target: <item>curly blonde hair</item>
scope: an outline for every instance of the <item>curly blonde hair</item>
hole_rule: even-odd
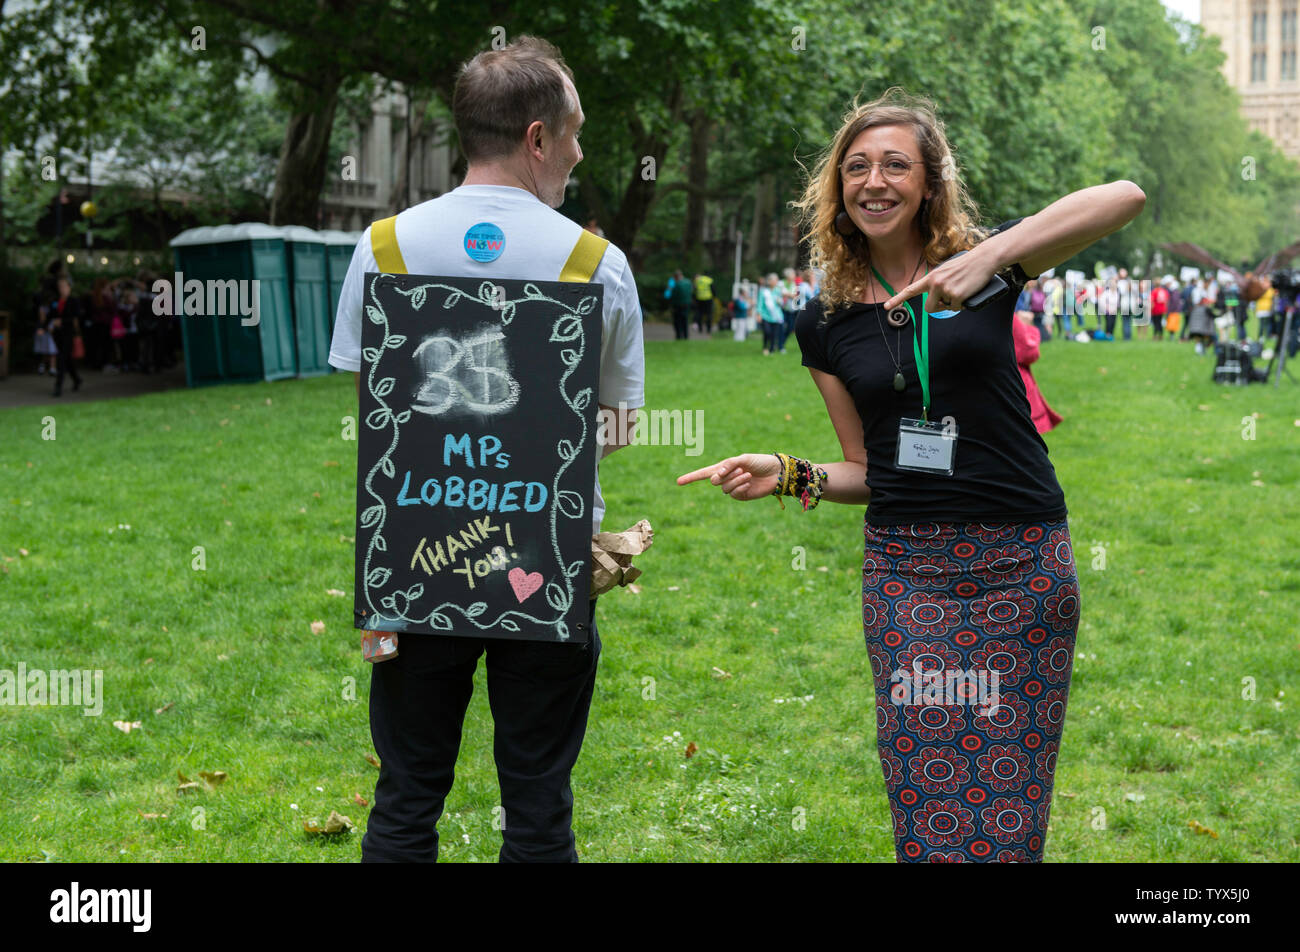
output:
[[[820,292],[824,316],[857,300],[866,290],[870,268],[868,239],[856,228],[847,238],[836,231],[836,218],[844,209],[840,167],[850,144],[866,129],[889,125],[906,125],[914,129],[924,164],[927,185],[933,196],[923,202],[917,214],[926,262],[932,266],[979,243],[987,233],[977,225],[978,212],[961,179],[942,124],[930,99],[910,95],[895,85],[873,101],[861,105],[855,100],[830,146],[811,173],[802,198],[790,204],[800,211],[813,265],[826,273]]]

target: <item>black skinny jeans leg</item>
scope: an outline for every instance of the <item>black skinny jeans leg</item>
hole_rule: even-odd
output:
[[[473,691],[473,677],[483,646],[480,639],[410,634],[401,637],[399,657],[373,665],[370,701],[371,737],[382,764],[362,846],[362,862],[435,862],[438,854],[437,823],[452,785],[465,713]]]
[[[54,390],[55,395],[61,392],[65,373],[70,375],[75,386],[80,387],[82,379],[76,368],[76,362],[71,355],[74,340],[70,337],[65,340],[61,339],[57,341],[58,351],[56,359],[57,372]]]
[[[582,645],[498,641],[488,645],[488,690],[495,728],[494,751],[502,799],[502,844],[499,862],[578,862],[572,825],[573,797],[569,779],[583,744],[601,647],[591,603],[591,641]]]

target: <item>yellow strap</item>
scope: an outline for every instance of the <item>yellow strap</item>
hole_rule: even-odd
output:
[[[371,238],[372,252],[380,271],[384,273],[403,274],[408,273],[396,237],[396,215],[371,224]]]
[[[559,276],[560,282],[569,282],[586,283],[590,282],[609,244],[608,240],[600,237],[584,229],[581,233]]]

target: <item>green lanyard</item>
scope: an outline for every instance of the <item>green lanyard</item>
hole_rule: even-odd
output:
[[[914,334],[914,354],[923,395],[922,419],[928,423],[928,408],[930,404],[929,373],[928,316],[925,304],[929,292],[922,292],[922,316],[919,322],[909,300],[903,302],[912,318]],[[891,297],[896,293],[876,270],[873,264],[872,271],[876,278]],[[920,324],[918,341],[918,323]]]

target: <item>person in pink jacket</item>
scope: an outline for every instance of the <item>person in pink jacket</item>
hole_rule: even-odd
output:
[[[1012,322],[1013,338],[1016,358],[1022,380],[1024,384],[1033,422],[1039,433],[1044,433],[1052,429],[1062,421],[1062,417],[1047,405],[1032,374],[1030,365],[1039,359],[1040,332],[1031,323],[1018,315]]]

